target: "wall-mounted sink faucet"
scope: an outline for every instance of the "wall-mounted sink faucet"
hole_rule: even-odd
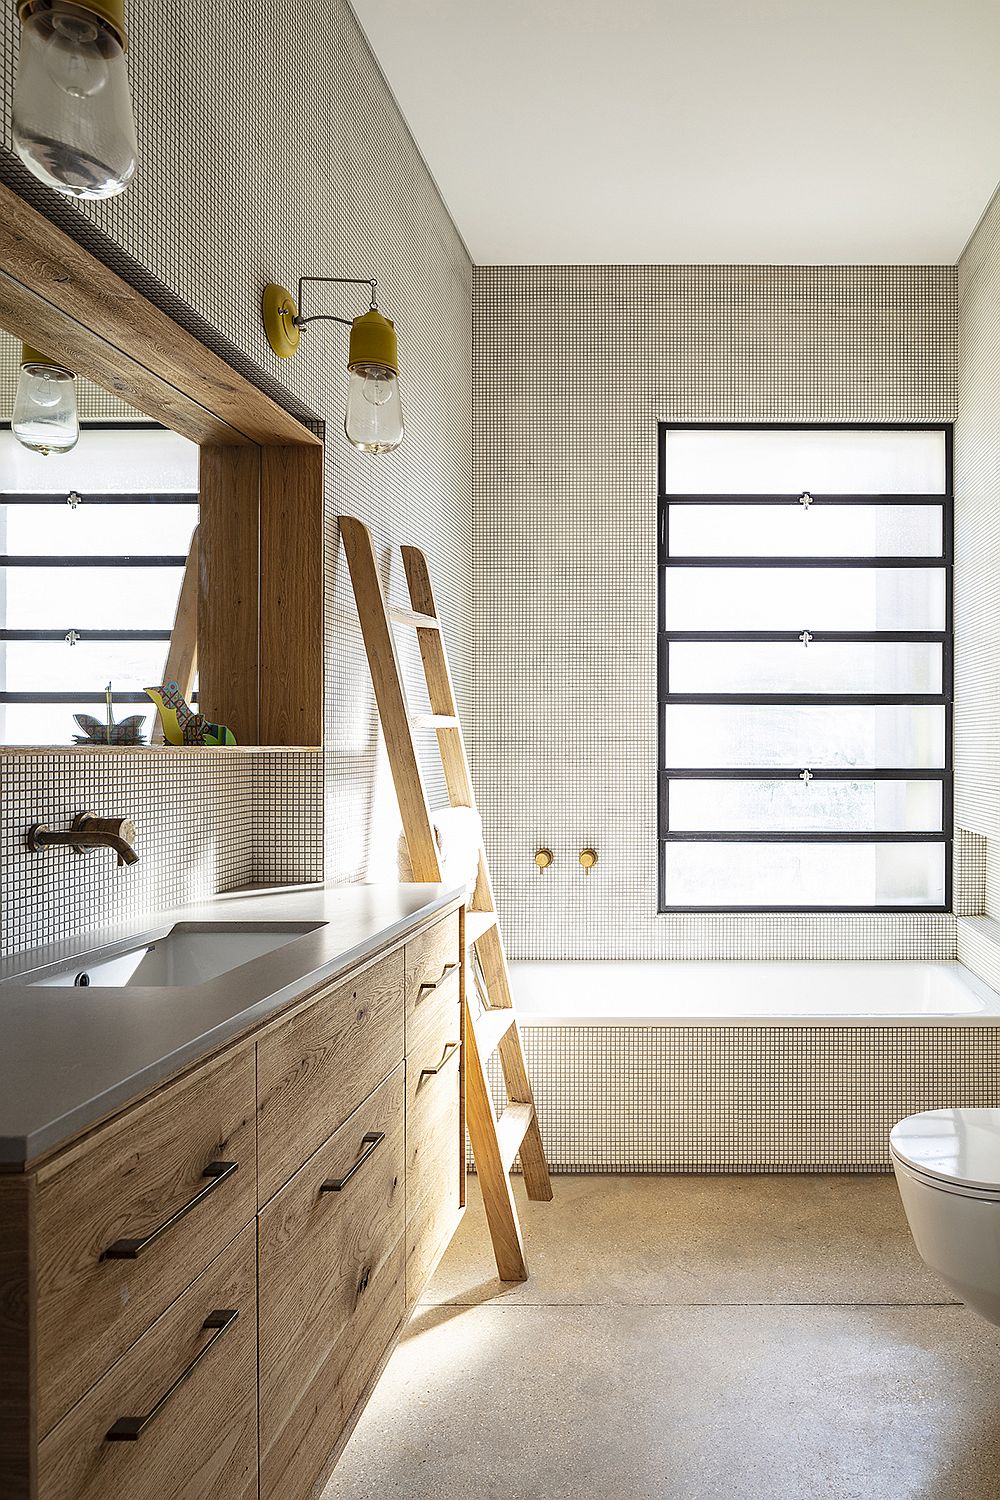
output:
[[[27,847],[35,853],[49,846],[69,846],[80,854],[95,848],[107,847],[115,850],[118,866],[135,864],[139,858],[133,846],[136,836],[135,824],[129,819],[102,818],[90,812],[77,814],[69,830],[55,831],[44,824],[32,825],[27,834]]]

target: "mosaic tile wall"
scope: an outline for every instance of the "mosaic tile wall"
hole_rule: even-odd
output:
[[[657,916],[656,911],[656,551],[656,421],[941,421],[956,417],[958,273],[950,267],[483,267],[474,273],[476,679],[473,756],[509,947],[516,957],[954,957],[955,922],[948,916]],[[539,843],[553,848],[556,864],[540,877],[531,858]],[[599,851],[600,864],[585,878],[577,857],[587,844]]]
[[[0,755],[0,869],[3,873],[3,899],[0,905],[0,953],[10,954],[250,883],[316,880],[322,877],[322,760],[318,751],[245,752],[165,749],[153,752],[117,751],[100,757],[74,751]],[[25,846],[25,830],[38,820],[62,829],[81,811],[131,819],[136,823],[139,864],[119,869],[110,850],[80,856],[65,848],[32,853]]]
[[[959,261],[960,364],[959,369],[959,418],[956,428],[956,577],[955,600],[956,658],[956,819],[981,837],[984,848],[985,918],[959,923],[958,948],[960,959],[995,988],[1000,988],[1000,924],[995,919],[1000,918],[1000,408],[1000,193],[991,202]]]
[[[1000,1107],[1000,1028],[968,1026],[786,1025],[527,1026],[521,1029],[549,1163],[554,1172],[845,1172],[889,1170],[888,1135],[903,1117],[934,1107]],[[493,1085],[499,1102],[499,1080],[494,1066]]]
[[[315,839],[325,825],[325,874],[335,881],[394,871],[395,818],[369,679],[335,518],[346,511],[372,525],[394,597],[403,598],[401,567],[389,569],[389,539],[414,541],[428,550],[447,629],[459,699],[468,707],[471,651],[471,263],[346,0],[222,0],[207,6],[163,6],[152,0],[129,0],[130,65],[143,161],[135,185],[118,199],[77,207],[44,191],[10,155],[9,114],[18,39],[13,7],[0,7],[0,73],[5,105],[0,131],[0,176],[215,350],[299,415],[326,421],[326,656],[325,765],[322,779],[296,759],[199,760],[196,768],[129,757],[102,784],[96,771],[83,788],[77,763],[55,754],[38,761],[28,790],[15,763],[0,768],[21,790],[0,816],[6,913],[25,891],[30,915],[16,927],[20,947],[115,913],[239,883],[250,873],[266,878],[317,878]],[[311,329],[296,359],[280,363],[266,345],[258,313],[261,288],[271,278],[293,285],[304,274],[377,275],[382,307],[398,323],[407,439],[398,453],[372,458],[356,454],[341,437],[347,331],[332,324]],[[28,874],[17,853],[26,823],[73,810],[83,801],[132,813],[144,829],[144,863],[123,877],[65,862]],[[244,810],[261,795],[278,836],[258,858],[243,847]],[[326,305],[345,316],[363,308],[343,290]],[[406,646],[407,670],[417,670],[415,640]],[[208,854],[200,839],[206,818],[213,830]],[[432,796],[441,796],[440,775],[429,777]],[[302,835],[287,833],[290,811]]]

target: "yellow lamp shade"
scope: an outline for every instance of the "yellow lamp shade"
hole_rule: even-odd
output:
[[[396,332],[393,323],[376,309],[372,308],[352,322],[350,335],[348,367],[352,369],[359,365],[379,365],[398,374],[398,349]]]

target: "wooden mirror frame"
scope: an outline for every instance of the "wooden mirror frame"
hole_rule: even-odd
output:
[[[18,339],[57,354],[74,370],[200,446],[199,616],[198,637],[200,699],[213,719],[232,727],[240,746],[321,746],[322,740],[323,676],[323,444],[316,435],[12,191],[0,183],[0,324]],[[87,753],[108,753],[98,745]]]

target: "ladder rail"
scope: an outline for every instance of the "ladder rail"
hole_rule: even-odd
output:
[[[409,609],[388,606],[370,532],[359,520],[339,518],[378,708],[415,882],[440,882],[441,870],[431,813],[414,740],[414,728],[434,728],[450,806],[476,808],[469,763],[427,560],[421,549],[403,544],[401,551],[410,602]],[[515,1155],[519,1158],[529,1199],[549,1202],[553,1193],[516,1014],[485,847],[480,841],[475,889],[463,922],[463,1021],[466,1094],[465,1115],[500,1278],[523,1281],[527,1275],[524,1247],[509,1175]],[[431,713],[411,715],[407,707],[402,671],[392,626],[415,628]],[[480,1017],[472,1017],[465,985],[466,969],[474,952],[488,1004]],[[509,1104],[497,1120],[486,1063],[497,1054]]]

